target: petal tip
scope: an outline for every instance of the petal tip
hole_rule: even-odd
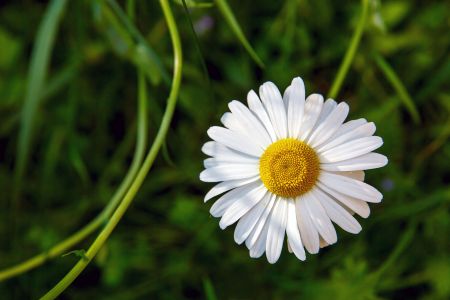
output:
[[[296,77],[292,80],[291,85],[298,85],[304,87],[304,82],[302,78],[298,76],[299,77]]]
[[[276,256],[268,255],[266,250],[266,255],[267,259],[270,264],[274,264],[278,261],[279,257],[280,256]]]

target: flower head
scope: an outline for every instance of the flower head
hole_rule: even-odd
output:
[[[234,238],[237,244],[245,243],[252,257],[259,257],[265,252],[269,262],[274,263],[279,259],[286,234],[288,249],[301,260],[305,260],[305,248],[310,253],[317,253],[320,247],[336,243],[337,237],[333,222],[349,233],[359,233],[362,227],[353,216],[354,212],[364,218],[369,216],[370,210],[367,202],[379,203],[383,197],[380,192],[364,182],[364,170],[382,167],[387,164],[387,158],[380,154],[371,152],[383,144],[382,138],[375,136],[375,124],[362,119],[344,122],[350,109],[344,101],[338,104],[332,99],[324,100],[320,94],[312,94],[305,99],[305,90],[303,80],[297,76],[282,96],[273,82],[266,82],[260,87],[259,96],[252,90],[247,95],[248,107],[238,101],[229,102],[230,112],[226,112],[221,119],[224,127],[213,126],[207,132],[212,141],[204,143],[202,151],[211,157],[204,160],[205,169],[200,175],[201,180],[207,182],[219,182],[205,195],[205,201],[223,194],[212,206],[210,212],[214,217],[221,217],[220,226],[223,230],[237,221]]]

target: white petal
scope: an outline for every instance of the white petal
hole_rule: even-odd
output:
[[[332,99],[327,99],[324,103],[320,114],[315,125],[316,127],[320,125],[330,114],[337,106],[337,102]]]
[[[222,116],[220,120],[223,125],[227,128],[236,131],[240,131],[241,129],[240,125],[238,122],[236,117],[230,112],[225,112]]]
[[[252,89],[248,94],[247,97],[247,102],[250,109],[258,118],[264,126],[266,129],[268,133],[271,138],[272,142],[275,142],[277,139],[276,134],[274,130],[274,128],[265,109],[258,96]]]
[[[205,169],[200,174],[200,180],[207,182],[216,182],[223,181],[240,179],[244,179],[255,176],[259,174],[259,169],[258,165],[250,164],[220,164],[220,165]]]
[[[229,103],[230,109],[235,112],[238,111],[238,113],[227,112],[222,115],[221,120],[222,123],[225,127],[233,132],[246,137],[247,141],[252,144],[259,146],[261,149],[265,149],[271,142],[269,137],[266,141],[263,134],[266,133],[267,138],[268,136],[266,131],[259,121],[256,118],[253,114],[249,112],[247,108],[241,103],[238,101],[234,100]],[[252,120],[251,120],[242,116],[239,111],[241,105],[250,113]],[[260,125],[262,134],[263,135],[259,134],[258,124]],[[257,122],[253,122],[254,119]]]
[[[299,77],[293,78],[290,88],[290,90],[287,96],[288,100],[287,110],[288,114],[287,116],[288,120],[288,129],[289,137],[293,138],[297,138],[299,135],[302,122],[303,118],[305,101],[305,88],[303,80]]]
[[[258,181],[250,183],[234,189],[223,195],[213,204],[210,210],[211,215],[215,217],[221,217],[228,208],[234,203],[252,191],[256,189],[260,186],[261,182],[262,181]]]
[[[379,168],[384,166],[389,162],[386,156],[376,153],[368,153],[357,157],[332,163],[327,163],[321,164],[321,169],[328,171],[346,171],[365,170]]]
[[[219,165],[219,162],[216,161],[212,158],[208,158],[203,161],[204,168],[209,168]]]
[[[325,210],[330,219],[337,224],[343,229],[348,232],[356,234],[360,232],[362,228],[355,218],[326,194],[319,189],[313,189],[313,193],[315,194],[317,199],[318,199]]]
[[[219,183],[212,188],[210,190],[205,196],[204,200],[205,202],[216,196],[235,188],[242,186],[255,181],[259,179],[259,176],[255,176],[246,179],[242,179],[225,181]]]
[[[261,232],[257,237],[256,241],[250,249],[249,254],[251,258],[257,258],[261,257],[265,250],[266,246],[267,234],[268,236],[269,223],[270,219],[266,220],[265,219],[263,223],[262,224],[262,228]]]
[[[266,193],[261,201],[259,202],[248,212],[239,220],[235,229],[234,235],[234,239],[237,244],[240,244],[246,240],[262,215],[266,207],[269,205],[271,197],[271,193]]]
[[[342,124],[347,116],[349,111],[349,106],[344,102],[339,104],[313,132],[308,140],[308,144],[312,146],[312,147],[316,147],[327,141],[338,129]]]
[[[346,133],[336,137],[335,138],[328,141],[319,147],[317,149],[318,153],[323,152],[342,144],[348,141],[354,140],[359,138],[372,136],[375,132],[376,128],[373,122],[369,122],[371,123],[366,123]]]
[[[326,186],[319,182],[318,181],[318,186],[321,190],[326,192],[327,194],[331,196],[351,210],[360,216],[364,218],[367,218],[370,214],[370,209],[368,204],[364,201],[345,195],[334,190]]]
[[[260,201],[263,199],[264,195],[268,192],[264,184],[260,183],[258,187],[250,191],[232,204],[226,210],[221,219],[219,223],[221,229],[224,229],[238,220]]]
[[[299,136],[300,140],[304,141],[308,137],[316,122],[322,110],[323,104],[323,96],[319,94],[312,94],[307,97],[305,104],[304,111],[304,116],[301,127]]]
[[[262,124],[248,108],[239,101],[231,101],[228,106],[229,106],[231,112],[235,115],[239,122],[246,130],[250,137],[254,137],[258,142],[259,140],[260,146],[264,148],[271,144],[271,139],[267,131]]]
[[[311,193],[305,194],[305,198],[306,206],[309,212],[314,225],[323,239],[329,244],[334,244],[337,240],[337,235],[334,227],[331,221],[326,212],[313,192],[309,192]]]
[[[223,155],[215,158],[208,158],[204,160],[204,166],[205,168],[209,168],[225,164],[248,164],[259,165],[259,160],[253,157],[247,157],[239,155],[233,156],[234,155],[227,156]]]
[[[288,112],[289,100],[289,99],[291,91],[291,85],[286,88],[284,94],[283,92],[283,97],[282,97],[286,112],[287,110]],[[289,132],[289,129],[288,130]]]
[[[281,252],[284,240],[287,220],[287,208],[288,202],[284,199],[279,197],[276,201],[274,209],[271,216],[270,221],[267,239],[266,246],[266,255],[269,263],[273,264],[279,259]]]
[[[360,181],[364,181],[365,176],[365,172],[363,171],[357,170],[359,171],[333,171],[329,173],[331,173],[339,175],[346,176],[350,178],[352,178]]]
[[[296,213],[298,225],[302,241],[305,247],[309,253],[313,254],[318,253],[319,249],[319,234],[312,221],[308,210],[306,206],[304,195],[303,196],[297,197],[295,201],[296,209]]]
[[[287,245],[288,251],[289,253],[293,253],[292,248],[290,244],[289,239],[287,239]]]
[[[215,153],[217,153],[217,148],[215,148],[219,145],[222,146],[222,145],[216,142],[212,141],[208,141],[202,146],[201,151],[205,154],[210,156],[214,156]],[[224,145],[223,147],[225,147]]]
[[[319,153],[319,156],[321,163],[329,163],[341,161],[357,157],[368,153],[378,148],[383,144],[383,140],[377,136],[373,136],[369,137],[365,137],[350,141],[328,150],[322,153]]]
[[[367,202],[371,202],[376,203],[381,202],[383,196],[380,192],[373,187],[363,182],[343,176],[338,175],[330,173],[322,170],[319,176],[319,181],[330,188],[339,192],[343,194],[363,200]]]
[[[242,162],[248,163],[252,162],[259,163],[259,158],[244,153],[239,151],[237,151],[227,147],[224,145],[214,141],[209,141],[204,144],[202,148],[202,152],[217,159],[217,161],[224,162]]]
[[[295,204],[293,200],[289,198],[288,203],[288,219],[287,221],[286,232],[288,240],[288,245],[291,251],[289,252],[294,252],[296,257],[301,260],[305,260],[306,258],[305,251],[301,240],[296,214]]]
[[[278,139],[282,139],[287,137],[287,116],[283,101],[280,93],[277,87],[271,82],[267,82],[261,85],[259,91],[262,102],[264,105],[271,121]]]
[[[258,167],[259,167],[259,162],[258,160],[250,159],[248,160],[244,158],[240,157],[239,157],[235,159],[228,159],[225,157],[221,157],[217,158],[208,158],[204,160],[204,167],[207,168],[217,167],[222,166],[224,167],[230,165],[252,165]]]
[[[210,138],[228,147],[233,149],[253,156],[260,157],[264,150],[259,146],[251,143],[245,135],[237,132],[232,131],[222,127],[214,126],[209,128],[207,132]]]
[[[266,222],[270,217],[271,212],[276,200],[276,196],[274,194],[270,193],[269,192],[270,196],[269,202],[268,204],[265,208],[261,216],[258,220],[252,231],[246,240],[245,243],[248,249],[251,249],[254,245],[261,234],[261,232],[265,224],[269,222]]]
[[[363,118],[359,118],[361,119],[351,120],[350,120],[341,125],[338,130],[334,133],[330,140],[331,140],[356,128],[362,125],[367,123],[367,120]]]
[[[230,112],[225,112],[222,116],[220,120],[224,126],[228,129],[230,129],[233,133],[237,133],[242,136],[245,136],[249,143],[257,145],[263,149],[265,148],[264,142],[260,140],[258,135],[257,135],[246,125],[245,120],[240,119],[237,115]]]

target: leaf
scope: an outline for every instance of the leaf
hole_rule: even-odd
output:
[[[65,257],[70,255],[74,255],[79,258],[84,260],[87,261],[89,260],[87,256],[86,255],[86,251],[83,249],[79,249],[81,250],[74,250],[69,252],[62,255],[62,257]]]
[[[208,277],[204,278],[203,279],[203,286],[205,294],[205,298],[208,300],[216,300],[218,299],[215,292],[214,288],[211,281]]]
[[[353,61],[361,40],[365,27],[369,10],[369,0],[362,0],[362,9],[360,18],[356,28],[355,29],[344,57],[342,61],[337,74],[333,82],[329,92],[328,97],[329,98],[335,99],[339,93],[340,90],[346,76]]]
[[[18,140],[17,156],[15,168],[15,197],[18,197],[19,192],[23,175],[25,171],[28,160],[31,147],[31,141],[33,128],[35,124],[35,118],[38,110],[47,73],[51,55],[59,23],[61,20],[67,0],[52,0],[49,5],[39,26],[33,49],[28,76],[28,80],[25,99],[22,111],[21,124]]]
[[[187,7],[192,8],[209,8],[214,6],[214,3],[212,2],[201,2],[193,0],[174,0],[174,2],[180,5],[184,6],[184,3]]]
[[[242,44],[252,58],[261,68],[265,67],[262,61],[256,53],[246,38],[240,26],[235,17],[226,0],[216,0],[217,6],[227,22],[233,32]]]
[[[207,88],[211,103],[214,101],[213,90],[211,81],[203,54],[201,50],[200,43],[193,24],[186,0],[181,0],[182,2],[187,21],[188,21],[191,33],[194,39],[196,51],[200,60],[200,61],[202,68],[203,74],[207,83],[208,88]]]
[[[135,62],[135,63],[140,62],[147,63],[143,66],[137,65],[137,66],[146,70],[147,75],[150,75],[150,78],[153,84],[158,84],[161,76],[166,83],[170,82],[169,76],[161,60],[156,53],[150,46],[145,38],[135,26],[127,15],[117,3],[116,1],[112,0],[106,0],[109,6],[116,15],[119,21],[123,24],[124,28],[130,33],[133,38],[137,41],[135,53],[138,57],[131,60]],[[145,58],[139,57],[143,55],[147,56]],[[137,58],[137,61],[133,60]]]
[[[415,104],[405,87],[398,76],[392,68],[383,57],[376,53],[375,52],[374,57],[375,61],[388,80],[391,84],[394,89],[397,93],[398,96],[405,106],[411,115],[413,119],[416,124],[420,123],[420,116],[417,109]]]

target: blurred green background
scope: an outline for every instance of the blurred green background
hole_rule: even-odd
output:
[[[364,229],[357,237],[338,229],[339,242],[300,262],[284,248],[280,261],[271,266],[265,258],[251,259],[245,246],[237,246],[233,239],[233,227],[221,232],[217,220],[209,215],[210,202],[203,204],[203,196],[212,185],[200,182],[198,178],[204,157],[199,148],[208,140],[206,129],[217,123],[229,100],[244,100],[247,93],[269,79],[283,90],[295,76],[303,76],[308,93],[328,93],[361,15],[362,2],[321,0],[261,1],[230,1],[229,3],[245,35],[266,67],[261,69],[233,33],[217,5],[188,3],[190,17],[198,38],[192,32],[188,16],[180,1],[170,1],[180,32],[184,54],[183,77],[179,100],[166,142],[136,199],[97,257],[60,299],[312,299],[450,299],[450,143],[450,104],[449,83],[450,6],[448,1],[368,1],[368,17],[362,39],[337,99],[350,103],[350,118],[365,118],[376,123],[378,135],[385,140],[380,152],[389,157],[389,166],[366,173],[366,181],[384,193],[383,203],[371,206],[371,216],[367,219],[358,218]],[[169,90],[173,67],[172,48],[164,17],[157,1],[42,1],[20,0],[0,2],[0,270],[12,266],[49,249],[78,230],[99,214],[119,186],[133,158],[137,118],[137,70],[142,68],[148,80],[148,138],[151,143],[159,126]],[[0,283],[0,299],[37,299],[56,284],[79,259],[76,252],[65,256],[59,255],[35,269]],[[65,252],[87,249],[98,231]]]

